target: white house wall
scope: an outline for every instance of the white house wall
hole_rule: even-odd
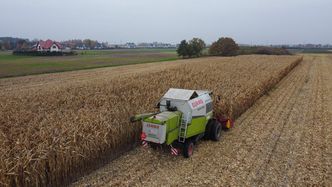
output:
[[[50,49],[51,52],[58,52],[59,50],[58,46],[54,44],[53,44]],[[53,48],[54,47],[56,48]]]
[[[39,43],[37,46],[37,51],[43,51],[43,50],[40,45]]]

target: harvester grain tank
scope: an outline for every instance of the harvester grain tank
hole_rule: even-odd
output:
[[[141,114],[131,117],[131,122],[142,121],[142,129],[141,138],[143,146],[150,146],[154,148],[160,146],[165,147],[169,147],[173,155],[176,155],[182,151],[183,156],[189,158],[193,153],[194,147],[197,142],[204,137],[216,141],[220,139],[222,129],[227,129],[231,128],[232,124],[231,120],[213,116],[213,109],[212,92],[201,90],[191,90],[170,88],[160,100],[157,106],[160,112],[154,113]]]

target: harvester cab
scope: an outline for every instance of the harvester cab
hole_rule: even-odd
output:
[[[212,92],[201,90],[190,90],[170,88],[160,100],[158,104],[159,112],[153,113],[141,114],[131,117],[131,122],[142,121],[142,131],[141,135],[142,145],[145,147],[150,147],[154,148],[159,147],[169,147],[172,155],[177,155],[181,152],[187,158],[193,154],[194,146],[197,142],[199,140],[204,137],[217,141],[220,139],[222,129],[229,128],[231,127],[231,122],[229,119],[215,118],[213,115],[213,109]]]

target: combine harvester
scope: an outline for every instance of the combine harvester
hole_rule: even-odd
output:
[[[193,154],[194,146],[199,140],[203,138],[219,141],[222,129],[230,129],[233,125],[232,120],[219,117],[215,117],[213,114],[213,102],[211,96],[213,92],[198,90],[190,90],[170,88],[161,99],[157,106],[161,112],[153,113],[141,114],[131,117],[131,122],[142,121],[143,126],[141,136],[142,144],[145,148],[149,146],[153,148],[162,147],[169,147],[172,155],[178,155],[181,151],[184,157],[188,158]]]

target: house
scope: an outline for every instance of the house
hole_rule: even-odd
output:
[[[50,40],[42,41],[42,40],[38,42],[33,46],[33,50],[41,52],[61,52],[63,48],[61,44],[57,42]]]

